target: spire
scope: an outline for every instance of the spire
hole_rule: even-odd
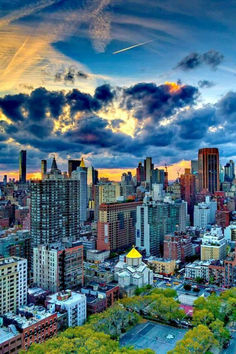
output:
[[[58,170],[56,160],[54,155],[53,158],[53,159],[51,167],[51,173],[52,173]]]
[[[85,168],[85,165],[83,157],[82,157],[80,165],[81,168]]]

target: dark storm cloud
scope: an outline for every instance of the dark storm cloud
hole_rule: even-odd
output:
[[[22,121],[24,118],[22,114],[22,108],[24,104],[27,99],[27,95],[22,94],[19,94],[15,95],[7,95],[3,98],[0,98],[0,107],[2,111],[7,117],[13,121]]]
[[[223,119],[226,123],[230,124],[234,124],[235,127],[236,125],[236,92],[231,92],[233,91],[229,92],[219,101],[217,105],[218,113]]]
[[[0,141],[4,143],[10,136],[16,143],[30,146],[38,151],[39,157],[56,151],[66,158],[66,154],[89,154],[100,167],[108,167],[108,161],[114,167],[126,167],[129,160],[133,163],[146,155],[151,155],[160,161],[166,160],[173,162],[183,158],[193,158],[199,146],[220,145],[224,144],[229,145],[235,142],[236,96],[236,92],[229,92],[215,104],[207,105],[200,108],[194,108],[199,94],[197,87],[182,84],[178,87],[170,84],[158,85],[151,83],[141,83],[127,88],[113,88],[108,85],[97,87],[93,95],[85,93],[75,89],[66,93],[49,91],[44,88],[39,88],[33,91],[28,95],[8,95],[0,99],[0,108],[13,124],[4,121],[0,121]],[[133,137],[119,131],[112,131],[112,127],[118,129],[124,121],[120,119],[107,120],[99,116],[99,110],[107,110],[109,105],[116,101],[123,109],[133,110],[137,121],[137,127]],[[54,122],[60,118],[60,123],[71,125],[71,129],[64,132],[60,130],[54,131]],[[71,118],[69,123],[63,117],[64,107]],[[164,127],[162,124],[162,120],[171,117]],[[13,107],[8,102],[14,102]],[[79,117],[75,114],[80,112]],[[225,151],[229,153],[228,147]],[[116,157],[112,161],[112,156]]]
[[[213,50],[210,50],[202,54],[200,54],[196,52],[191,53],[185,57],[177,64],[176,69],[180,69],[184,71],[192,70],[196,68],[197,68],[203,64],[205,64],[215,70],[222,62],[224,58],[223,54],[217,51]]]
[[[179,136],[181,139],[192,140],[198,140],[202,139],[205,135],[207,131],[210,126],[214,126],[217,122],[215,114],[215,109],[211,107],[205,107],[201,109],[195,109],[197,110],[192,109],[188,111],[182,115],[182,119],[178,122],[179,132]]]
[[[195,87],[187,85],[180,86],[178,90],[172,91],[171,86],[167,84],[157,86],[156,84],[152,83],[139,83],[125,90],[124,91],[124,98],[123,105],[127,110],[134,109],[135,111],[135,117],[140,120],[147,119],[145,118],[151,117],[153,121],[157,123],[159,121],[164,117],[168,117],[174,114],[177,110],[186,106],[187,105],[192,105],[195,101],[198,96],[198,89]]]
[[[215,83],[211,81],[207,80],[199,80],[198,82],[198,86],[201,88],[210,88],[216,85],[215,84]]]

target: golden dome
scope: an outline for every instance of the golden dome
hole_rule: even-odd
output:
[[[133,246],[132,250],[126,255],[126,258],[142,258],[142,255],[136,250],[134,246]]]

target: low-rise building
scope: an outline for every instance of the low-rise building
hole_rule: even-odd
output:
[[[176,261],[175,260],[160,258],[150,257],[148,260],[148,264],[151,269],[156,273],[164,275],[173,275],[175,270],[176,265]]]
[[[22,338],[20,333],[19,333],[14,325],[10,325],[7,327],[0,327],[0,353],[3,354],[18,354],[22,347]]]
[[[192,263],[188,263],[185,267],[185,277],[186,279],[190,279],[201,278],[208,282],[209,278],[209,266],[211,263],[211,261],[195,261]]]
[[[27,306],[23,306],[19,308],[19,314],[17,315],[11,312],[5,313],[3,316],[3,322],[5,326],[14,325],[21,334],[22,340],[22,349],[27,350],[32,343],[41,343],[48,339],[53,337],[57,332],[57,314],[49,312],[44,307],[40,307],[32,305]]]
[[[65,311],[67,314],[67,326],[69,327],[82,326],[86,320],[87,315],[86,306],[86,295],[82,294],[68,290],[59,292],[52,295],[47,298],[47,307],[50,311],[55,312],[61,312]]]
[[[92,302],[95,304],[94,300],[95,299],[90,297],[95,297],[99,299],[105,299],[105,303],[103,300],[103,305],[98,303],[94,305],[96,310],[96,308],[101,308],[105,305],[106,306],[102,309],[104,310],[109,307],[113,305],[119,298],[119,287],[117,283],[112,283],[108,284],[104,283],[97,284],[99,283],[94,283],[90,285],[82,288],[81,289],[81,293],[86,295],[88,297],[88,301],[87,303],[88,305],[87,310],[88,308],[88,313],[101,312],[97,310],[93,312],[89,311],[92,310]]]
[[[103,262],[107,259],[108,259],[110,255],[110,251],[106,251],[92,250],[87,250],[87,254],[86,259],[87,261],[95,263],[99,263]]]

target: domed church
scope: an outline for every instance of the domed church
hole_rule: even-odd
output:
[[[149,284],[152,285],[153,283],[153,272],[142,260],[142,255],[138,252],[134,246],[133,247],[130,252],[125,256],[120,256],[119,262],[115,265],[115,278],[118,282],[120,287],[126,289],[129,287],[142,287]]]

